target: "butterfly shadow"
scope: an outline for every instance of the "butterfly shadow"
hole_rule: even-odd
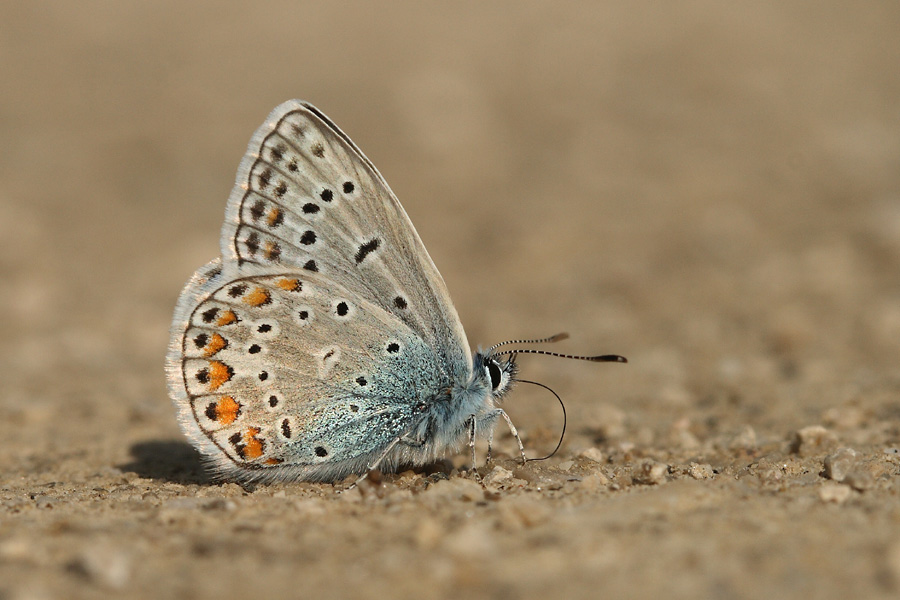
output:
[[[121,470],[135,473],[145,479],[161,480],[169,483],[206,485],[214,483],[204,466],[200,456],[194,448],[186,442],[172,441],[151,440],[133,444],[130,449],[132,461],[116,466]]]

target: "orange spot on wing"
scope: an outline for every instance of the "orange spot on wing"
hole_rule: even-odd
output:
[[[212,392],[217,389],[229,381],[233,375],[233,370],[231,367],[220,361],[211,361],[208,370],[208,378],[209,388]]]
[[[258,458],[263,455],[263,441],[255,437],[261,432],[260,428],[254,427],[250,427],[244,432],[243,439],[244,444],[243,453],[244,458],[251,460]]]
[[[268,465],[276,465],[280,464],[284,462],[284,460],[280,458],[270,458],[263,461]]]
[[[230,425],[236,420],[240,412],[241,406],[232,396],[224,396],[217,401],[215,414],[217,422],[223,425]]]
[[[220,334],[213,334],[203,350],[203,353],[205,357],[213,356],[227,346],[227,342]]]
[[[217,326],[224,326],[235,323],[238,321],[237,315],[233,311],[229,309],[222,312],[219,316],[216,322]]]
[[[264,249],[265,257],[269,260],[273,260],[277,259],[280,255],[281,250],[280,246],[276,243],[272,241],[267,241]]]
[[[257,287],[243,297],[244,302],[253,307],[258,307],[270,303],[270,296],[268,291],[261,287]]]
[[[269,226],[273,227],[280,224],[282,216],[281,210],[278,208],[272,208],[268,216],[267,221]]]
[[[298,279],[294,278],[282,278],[277,281],[276,285],[280,288],[286,291],[301,291],[302,285]]]

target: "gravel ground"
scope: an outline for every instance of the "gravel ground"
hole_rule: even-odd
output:
[[[900,9],[895,2],[589,3],[512,2],[426,5],[406,1],[371,5],[117,3],[6,4],[0,8],[0,134],[0,265],[3,275],[0,383],[0,599],[297,597],[486,598],[896,598],[900,590]],[[416,471],[378,475],[346,494],[325,483],[244,486],[213,481],[178,430],[161,369],[174,302],[188,275],[214,255],[233,175],[250,135],[275,105],[293,96],[312,101],[347,131],[381,170],[408,211],[446,280],[473,344],[570,331],[561,351],[624,354],[627,366],[522,356],[523,376],[552,386],[565,400],[569,416],[565,445],[549,461],[517,464],[513,439],[501,434],[498,457],[475,482],[464,455]],[[521,385],[505,403],[532,457],[552,450],[562,426],[559,407],[547,392]]]

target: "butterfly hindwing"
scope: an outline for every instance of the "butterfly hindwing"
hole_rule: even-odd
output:
[[[429,353],[420,337],[396,317],[317,273],[299,273],[275,267],[243,266],[239,275],[215,261],[200,271],[185,291],[179,348],[174,341],[170,353],[170,386],[181,394],[181,421],[187,433],[223,474],[235,473],[246,479],[273,479],[277,478],[334,479],[362,469],[415,422],[432,391],[449,383],[434,364],[423,360],[408,368],[414,357]]]

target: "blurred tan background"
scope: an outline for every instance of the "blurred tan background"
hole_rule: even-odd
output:
[[[791,598],[895,597],[900,589],[900,462],[900,104],[900,6],[893,2],[402,3],[6,3],[0,6],[0,263],[3,278],[0,377],[0,598],[264,595],[493,596]],[[524,376],[553,386],[567,401],[570,429],[561,453],[483,498],[454,471],[447,482],[388,480],[378,495],[334,496],[330,487],[294,484],[246,489],[209,482],[178,432],[161,369],[174,301],[192,271],[216,255],[224,205],[249,137],[275,105],[294,96],[313,102],[355,140],[395,190],[444,276],[473,344],[571,331],[561,351],[626,354],[629,366],[522,358]],[[532,456],[552,450],[561,422],[551,396],[520,388],[507,404]],[[867,469],[859,486],[822,476],[825,456],[844,445],[856,449]],[[640,476],[647,461],[666,466],[665,476]],[[811,424],[826,428],[805,442],[790,442]],[[709,465],[716,476],[698,478],[690,465]]]

